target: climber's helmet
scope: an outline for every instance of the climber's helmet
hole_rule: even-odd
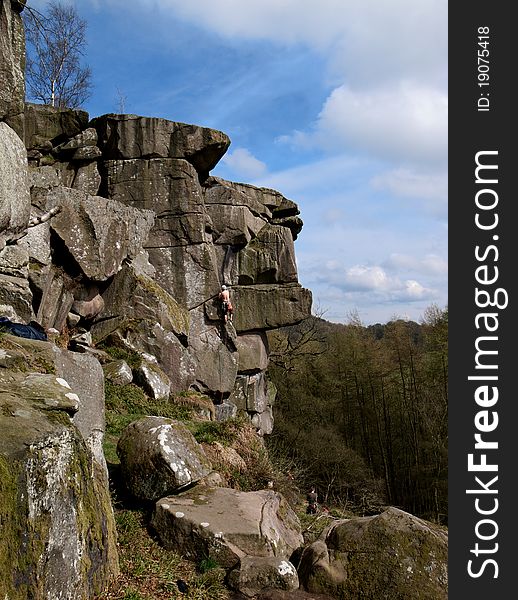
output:
[[[227,288],[227,286],[226,285],[222,285],[221,288],[222,290],[226,290]]]

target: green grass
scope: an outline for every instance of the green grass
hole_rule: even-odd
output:
[[[115,346],[103,345],[102,342],[97,346],[108,354],[115,360],[123,360],[127,363],[130,368],[135,369],[139,368],[142,362],[142,356],[137,352]]]
[[[227,447],[236,440],[242,423],[240,419],[230,419],[226,421],[208,421],[194,422],[190,424],[190,428],[197,442],[210,444],[216,442],[218,442]]]

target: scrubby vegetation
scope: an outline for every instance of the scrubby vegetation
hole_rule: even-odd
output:
[[[275,427],[268,446],[291,459],[305,472],[305,485],[316,484],[321,503],[365,514],[379,512],[383,504],[394,505],[423,518],[442,523],[447,523],[447,429],[448,311],[431,306],[420,323],[397,320],[381,325],[366,327],[354,316],[347,325],[335,324],[313,317],[294,327],[275,331],[270,335],[271,355],[270,375],[278,390],[275,411]]]

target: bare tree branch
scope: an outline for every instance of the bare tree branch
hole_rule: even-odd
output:
[[[86,43],[86,21],[80,18],[75,8],[55,0],[51,1],[45,15],[28,6],[23,13],[27,40],[27,59],[26,74],[29,97],[48,105],[61,107],[78,108],[91,95],[91,70],[81,65],[80,59],[84,54]]]

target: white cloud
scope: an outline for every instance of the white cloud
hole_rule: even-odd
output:
[[[374,189],[386,191],[398,197],[424,201],[422,205],[429,214],[442,218],[446,218],[447,214],[448,190],[448,179],[446,171],[426,173],[406,168],[400,168],[380,173],[371,179],[370,184]]]
[[[175,14],[228,38],[269,40],[283,44],[304,43],[315,48],[333,51],[336,66],[342,69],[342,73],[353,73],[361,78],[366,72],[369,80],[374,74],[378,80],[396,70],[404,70],[415,75],[429,70],[434,71],[439,63],[447,61],[447,0],[390,0],[318,0],[236,0],[197,0],[191,3],[180,0],[139,0],[146,6],[158,7],[165,11],[173,10]]]
[[[447,177],[446,173],[422,173],[404,168],[389,171],[378,175],[371,180],[372,187],[380,189],[386,189],[397,195],[427,199],[433,200],[439,198],[446,199],[447,195]]]
[[[415,280],[411,279],[401,281],[398,277],[389,277],[382,267],[378,266],[374,266],[370,267],[361,265],[356,265],[347,270],[345,274],[344,287],[348,292],[371,292],[384,295],[392,300],[400,300],[405,299],[409,301],[420,300],[435,295],[434,290],[425,287]]]
[[[431,276],[445,276],[448,271],[448,262],[439,256],[434,254],[429,254],[422,258],[419,258],[406,254],[393,253],[384,263],[385,268],[392,271],[399,271],[404,270],[408,272],[415,272],[425,274]]]
[[[447,0],[344,0],[198,0],[190,2],[183,0],[103,0],[106,5],[123,7],[125,11],[137,7],[155,15],[162,21],[169,19],[182,20],[213,33],[233,43],[245,40],[269,41],[281,46],[301,44],[318,52],[327,59],[329,69],[325,76],[342,84],[345,80],[357,87],[402,78],[431,82],[445,89],[447,82],[446,72],[448,43]],[[100,0],[88,0],[95,5]]]
[[[250,151],[245,148],[237,148],[231,153],[227,154],[222,158],[222,162],[230,168],[233,175],[241,178],[256,178],[265,174],[267,170],[266,164],[255,157]]]
[[[344,282],[347,289],[356,291],[379,290],[388,290],[395,285],[388,277],[382,268],[377,266],[372,267],[368,267],[361,265],[357,265],[348,269],[345,274]]]
[[[296,132],[291,136],[283,136],[283,141],[288,140],[303,147],[314,145],[330,150],[338,150],[351,147],[373,156],[392,160],[419,161],[446,161],[447,151],[447,97],[444,92],[409,81],[402,81],[392,86],[379,89],[354,90],[345,85],[336,88],[327,99],[314,127],[314,131],[307,134]]]
[[[345,299],[363,304],[383,303],[425,301],[432,301],[439,296],[438,290],[423,284],[414,279],[390,275],[379,265],[368,266],[359,264],[348,268],[340,267],[336,260],[329,260],[322,266],[314,265],[310,276],[317,285],[324,286],[328,291],[332,289],[339,290]]]

